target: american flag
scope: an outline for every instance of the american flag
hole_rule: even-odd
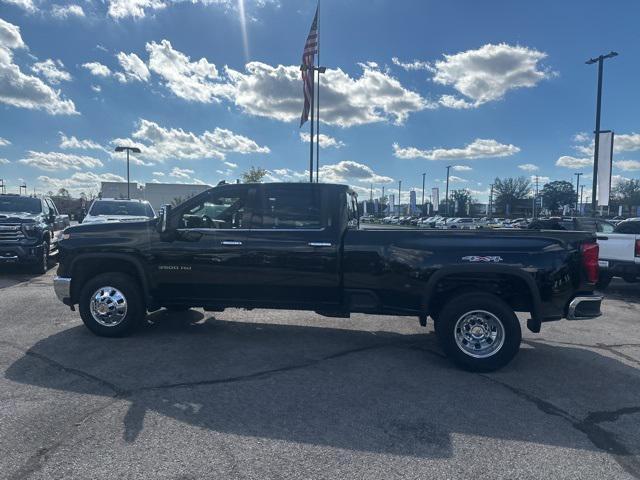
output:
[[[302,65],[310,69],[303,68],[302,73],[304,100],[304,105],[300,125],[301,126],[308,120],[314,91],[314,73],[313,68],[315,54],[318,52],[318,31],[317,27],[318,13],[317,9],[306,41],[302,57]]]

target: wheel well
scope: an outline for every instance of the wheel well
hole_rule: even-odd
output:
[[[82,286],[90,279],[100,274],[112,272],[124,273],[130,276],[143,287],[141,280],[139,276],[139,272],[134,263],[128,260],[115,258],[88,258],[77,262],[71,273],[71,277],[73,278],[71,296],[73,301],[77,302]]]
[[[507,303],[514,311],[533,312],[534,308],[534,302],[530,288],[525,280],[515,275],[500,273],[484,273],[458,273],[448,275],[438,280],[430,294],[430,300],[428,304],[428,314],[433,317],[437,316],[442,307],[453,297],[465,293],[489,293],[497,296]]]

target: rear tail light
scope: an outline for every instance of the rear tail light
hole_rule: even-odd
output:
[[[635,242],[635,255],[636,257],[640,257],[640,239],[637,239]]]
[[[594,242],[595,243],[585,243],[581,245],[582,262],[587,278],[590,283],[595,283],[598,281],[599,273],[598,256],[599,258],[599,248],[598,244]]]

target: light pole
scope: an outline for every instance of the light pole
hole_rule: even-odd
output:
[[[488,216],[490,220],[492,218],[493,200],[493,190],[494,186],[492,183],[490,186],[489,206]]]
[[[0,179],[0,193],[4,194],[5,192],[5,183],[4,179]]]
[[[425,210],[425,183],[426,173],[422,173],[422,215],[425,215],[424,208]]]
[[[578,196],[579,198],[580,184],[580,176],[584,174],[582,172],[578,172],[573,174],[577,177],[576,190],[576,209],[577,211],[579,207],[578,206],[579,201]]]
[[[129,155],[130,157],[130,151],[136,153],[141,153],[140,149],[136,147],[122,146],[117,146],[115,149],[116,152],[120,152],[125,151],[127,152],[127,199],[130,199],[130,160]]]
[[[605,59],[613,58],[619,54],[613,51],[606,55],[601,55],[596,58],[592,58],[585,62],[587,65],[598,63],[598,79],[597,94],[596,117],[595,131],[594,158],[593,172],[592,195],[592,215],[596,216],[597,190],[597,179],[599,140],[601,113],[602,83],[603,71],[603,63]]]
[[[401,213],[401,180],[399,180],[398,185],[399,183],[398,192],[398,214],[400,217]]]
[[[446,207],[446,215],[449,216],[450,212],[449,203],[449,199],[448,195],[449,191],[449,182],[450,170],[451,166],[447,166],[446,169],[447,169],[446,186],[446,193],[445,197]]]
[[[582,215],[582,209],[583,197],[583,193],[584,185],[581,185],[580,188],[580,205],[579,210]]]

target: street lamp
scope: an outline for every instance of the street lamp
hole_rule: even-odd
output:
[[[449,192],[449,182],[450,170],[451,166],[447,166],[446,169],[447,169],[446,186],[446,194],[445,198],[446,206],[446,213],[448,217],[450,215],[449,200],[448,194]]]
[[[573,174],[577,177],[576,190],[576,210],[578,210],[578,205],[579,201],[578,196],[579,198],[580,184],[580,176],[584,174],[582,172],[578,172]]]
[[[592,195],[592,215],[596,216],[597,186],[597,179],[599,140],[601,113],[602,81],[603,71],[603,63],[605,59],[613,58],[619,54],[612,51],[608,54],[602,55],[596,58],[592,58],[585,62],[587,65],[598,63],[598,79],[597,94],[596,117],[595,132],[594,159],[593,172]]]
[[[130,152],[141,153],[140,149],[136,147],[122,146],[117,146],[115,149],[116,152],[120,152],[125,151],[127,152],[127,198],[130,199],[130,160],[129,158]]]
[[[422,173],[422,215],[425,215],[424,211],[425,209],[425,183],[426,173]],[[428,211],[427,214],[428,216]]]
[[[399,184],[398,191],[398,215],[401,215],[401,185],[402,181],[400,180],[399,179],[398,186]]]

